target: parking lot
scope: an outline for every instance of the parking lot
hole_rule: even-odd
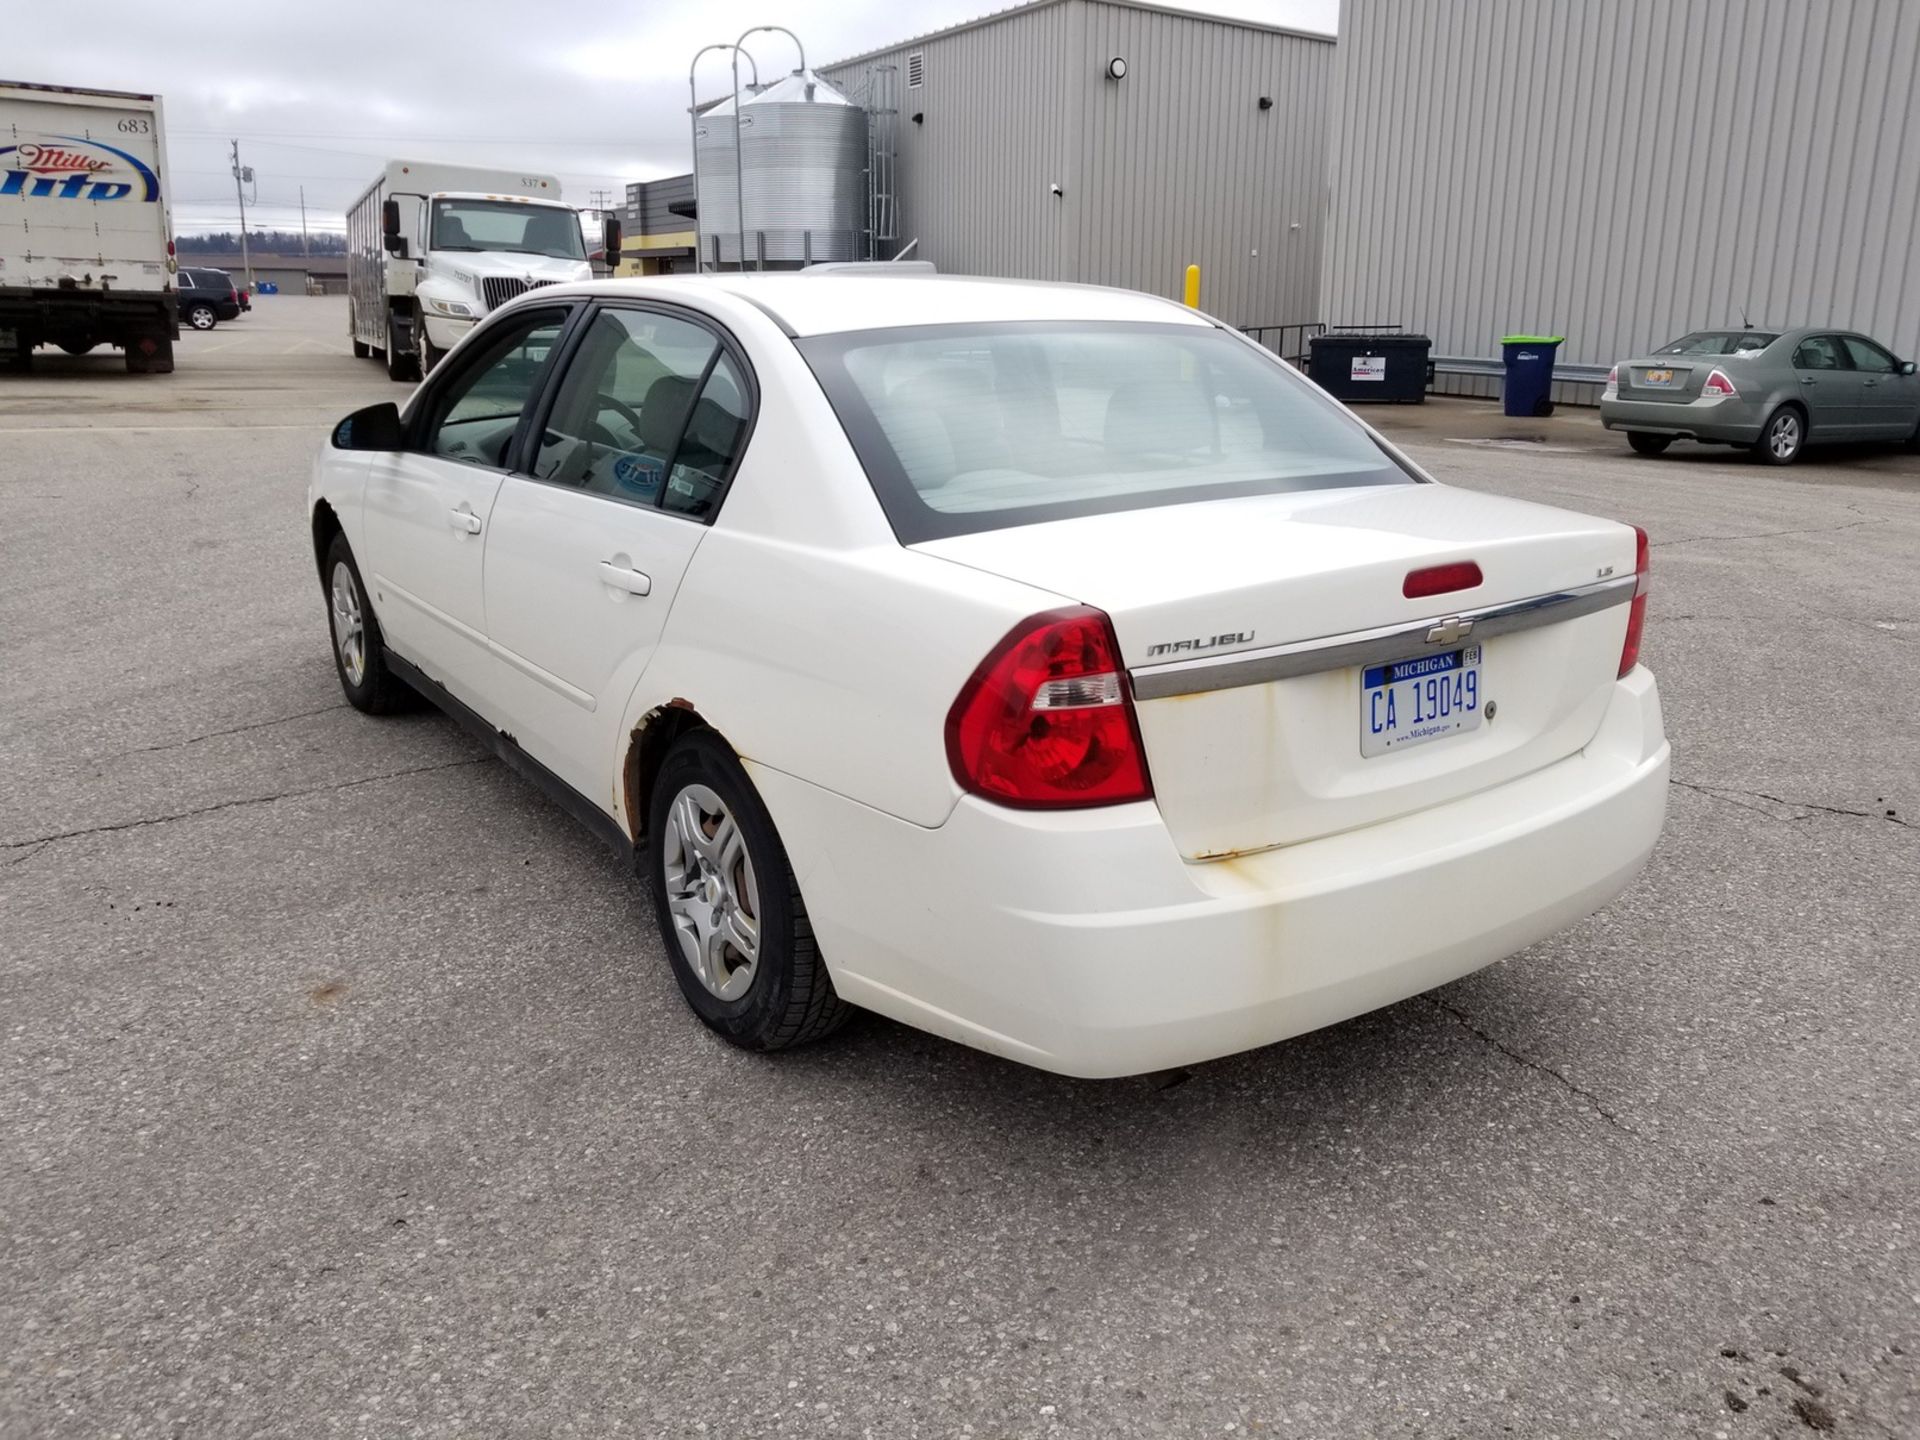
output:
[[[348,353],[343,300],[277,296],[209,334],[183,336],[172,377],[125,376],[116,355],[43,356],[33,377],[0,384],[0,650],[8,700],[0,720],[0,1328],[0,1434],[97,1436],[1118,1435],[1915,1436],[1920,1424],[1920,455],[1823,455],[1784,472],[1695,446],[1641,460],[1587,416],[1507,423],[1461,401],[1368,413],[1444,480],[1640,522],[1656,546],[1647,648],[1676,752],[1667,831],[1649,871],[1615,905],[1562,936],[1431,995],[1261,1052],[1137,1081],[1067,1081],[867,1017],[825,1044],[768,1059],[728,1049],[689,1015],[666,967],[643,888],[570,819],[435,713],[372,721],[341,701],[302,507],[309,460],[335,418],[406,390]]]

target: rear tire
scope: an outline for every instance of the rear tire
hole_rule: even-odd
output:
[[[200,331],[212,331],[219,320],[212,306],[204,304],[194,304],[188,308],[185,317],[191,328]]]
[[[1672,437],[1645,432],[1628,432],[1629,445],[1635,453],[1648,456],[1656,456],[1665,452],[1672,442]]]
[[[90,340],[83,343],[66,341],[58,342],[59,348],[71,355],[77,356],[86,355],[96,348],[96,342]]]
[[[1787,404],[1779,407],[1771,414],[1762,429],[1761,438],[1753,453],[1762,463],[1778,466],[1791,465],[1799,459],[1805,447],[1807,435],[1807,422],[1805,414],[1797,405]]]
[[[387,668],[382,634],[345,534],[336,534],[329,547],[323,569],[323,589],[327,597],[335,667],[347,701],[365,714],[388,715],[412,706],[415,693]]]
[[[822,1038],[846,1022],[853,1008],[838,997],[819,951],[803,900],[773,822],[737,758],[714,731],[699,728],[675,741],[654,782],[649,814],[648,878],[661,935],[676,979],[691,1009],[719,1037],[745,1050],[776,1051]]]

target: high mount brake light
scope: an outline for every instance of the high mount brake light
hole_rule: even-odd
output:
[[[1411,599],[1420,598],[1474,588],[1484,583],[1480,567],[1474,561],[1461,561],[1426,567],[1409,572],[1403,582],[1403,597]]]
[[[1618,670],[1618,677],[1623,678],[1638,664],[1644,631],[1650,574],[1650,549],[1648,536],[1644,529],[1635,525],[1636,541],[1636,588],[1630,606],[1628,623]]]
[[[1152,792],[1134,711],[1112,626],[1104,612],[1084,607],[1038,614],[1016,626],[981,663],[953,703],[946,721],[946,742],[952,774],[964,790],[1004,805],[1023,808],[1069,808],[1122,803],[1150,798]]]

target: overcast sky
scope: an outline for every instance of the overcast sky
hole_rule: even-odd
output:
[[[0,79],[159,93],[165,99],[175,228],[180,234],[237,227],[228,142],[239,138],[242,161],[256,170],[257,211],[249,195],[248,227],[298,229],[301,186],[312,228],[340,230],[345,208],[390,157],[529,167],[561,175],[566,199],[585,206],[602,186],[622,196],[625,183],[689,169],[686,76],[691,55],[704,43],[732,40],[751,25],[779,22],[799,33],[810,65],[817,66],[1005,7],[990,0],[710,0],[593,4],[553,0],[267,0],[209,5],[196,0],[8,0]],[[1181,0],[1181,8],[1332,33],[1339,0]],[[782,36],[761,34],[747,44],[766,71],[792,68],[792,46]],[[702,99],[731,87],[725,55],[714,54],[702,64]]]

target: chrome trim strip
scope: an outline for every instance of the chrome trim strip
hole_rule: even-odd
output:
[[[1565,621],[1629,602],[1636,592],[1638,576],[1627,574],[1568,590],[1479,609],[1440,614],[1416,623],[1326,637],[1280,646],[1133,669],[1129,672],[1135,698],[1150,700],[1263,683],[1365,664],[1404,659],[1420,654],[1427,646],[1455,648],[1460,644]],[[1450,622],[1471,622],[1471,631],[1429,637]]]

